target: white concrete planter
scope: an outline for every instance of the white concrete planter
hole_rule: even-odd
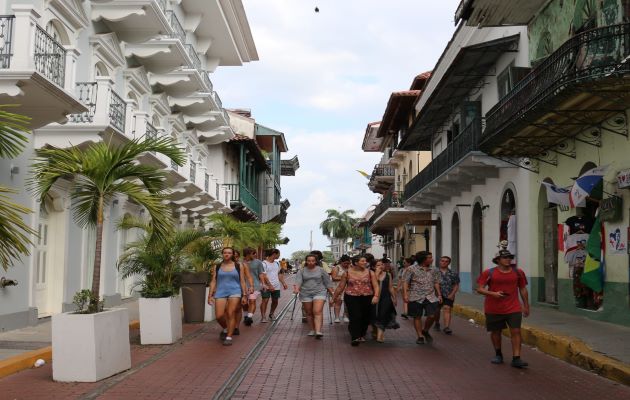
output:
[[[123,308],[116,308],[93,314],[84,314],[64,313],[52,315],[53,380],[63,382],[96,382],[131,368],[129,333],[129,322],[128,311]]]
[[[204,317],[204,321],[206,322],[210,322],[215,320],[216,319],[215,314],[215,307],[208,304],[207,303],[207,299],[209,292],[209,288],[206,288],[206,299]]]
[[[171,344],[182,338],[182,321],[181,296],[163,298],[140,298],[139,301],[140,326],[141,344]]]

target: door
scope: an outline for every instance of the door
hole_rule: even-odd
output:
[[[451,232],[452,235],[451,240],[451,258],[452,262],[451,267],[455,272],[460,272],[460,259],[459,255],[460,239],[460,226],[459,215],[455,212],[452,217]]]
[[[557,207],[543,208],[543,237],[544,241],[543,248],[544,278],[545,285],[544,290],[544,302],[554,304],[558,303],[557,295],[558,285],[558,256],[557,236],[558,222]]]
[[[51,315],[50,293],[49,292],[50,288],[48,283],[49,273],[48,269],[49,261],[48,240],[49,242],[49,222],[48,213],[44,204],[41,204],[38,225],[38,236],[36,240],[34,253],[35,257],[34,277],[35,295],[36,306],[38,310],[38,316],[39,318]]]
[[[482,271],[483,257],[483,214],[481,204],[477,202],[473,207],[472,220],[472,254],[471,267],[473,292],[475,288],[477,280]]]

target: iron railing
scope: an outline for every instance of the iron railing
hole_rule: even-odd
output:
[[[174,162],[176,161],[171,160],[171,169],[175,171],[178,171],[179,169],[179,167],[177,163]]]
[[[210,189],[210,178],[209,174],[206,173],[204,176],[204,188],[205,192],[209,193]]]
[[[178,39],[184,44],[186,39],[186,33],[182,25],[174,12],[169,10],[170,11],[166,11],[167,16],[170,24],[173,30],[173,34],[169,36],[173,38]]]
[[[15,18],[14,16],[0,16],[0,69],[6,69],[10,68],[10,64],[12,53],[13,22]]]
[[[194,183],[196,182],[196,164],[194,161],[190,160],[190,167],[189,176],[189,180]]]
[[[156,0],[159,7],[163,12],[166,12],[166,4],[167,0]]]
[[[110,124],[115,128],[124,133],[125,131],[126,107],[126,104],[122,98],[114,91],[110,89],[110,95],[109,116]]]
[[[379,204],[375,207],[374,213],[370,219],[370,224],[371,224],[390,208],[395,208],[402,207],[404,199],[405,199],[403,191],[394,191],[391,189],[384,193],[383,198]]]
[[[221,99],[216,91],[213,92],[215,101],[216,102],[219,109],[223,108]]]
[[[36,26],[34,58],[35,70],[42,74],[58,86],[63,87],[65,82],[65,76],[66,52],[62,45],[58,42],[49,34],[39,26]]]
[[[208,93],[212,93],[213,91],[213,85],[209,77],[208,72],[204,70],[201,70],[199,71],[202,77],[202,78],[207,90],[205,91]]]
[[[630,64],[627,59],[630,52],[630,23],[592,29],[573,36],[537,66],[486,114],[486,127],[483,133],[484,138],[496,136],[515,123],[521,121],[526,114],[571,86],[592,82],[605,77],[616,76],[621,76],[630,72]]]
[[[481,133],[481,119],[476,118],[440,153],[421,171],[405,185],[404,199],[408,199],[426,187],[470,153],[479,150],[479,141]]]
[[[249,189],[245,185],[239,184],[224,184],[223,186],[227,188],[226,193],[226,204],[239,203],[253,211],[256,215],[260,215],[261,211],[261,207],[257,197],[253,195]]]
[[[381,176],[386,177],[394,177],[395,173],[395,169],[393,166],[385,164],[376,164],[373,170],[372,176],[375,177]]]
[[[192,63],[191,67],[195,69],[200,70],[200,73],[204,73],[201,70],[201,65],[202,67],[201,61],[193,45],[189,44],[185,44],[188,54],[192,61]]]
[[[88,111],[82,113],[72,114],[69,117],[69,121],[75,123],[93,123],[96,110],[97,98],[97,89],[98,87],[96,82],[76,82],[76,93],[79,101],[88,108]]]
[[[147,121],[146,126],[145,138],[151,140],[156,140],[158,137],[158,133],[157,129],[150,123],[148,122]]]

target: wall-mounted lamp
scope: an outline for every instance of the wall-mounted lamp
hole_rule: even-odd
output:
[[[482,211],[487,209],[490,208],[490,205],[484,205],[481,207]]]
[[[0,288],[4,288],[10,286],[16,286],[18,285],[18,281],[17,280],[9,279],[8,279],[4,277],[0,278]]]
[[[12,179],[13,177],[13,176],[18,174],[20,173],[20,169],[19,167],[15,165],[11,165],[10,168],[10,175]]]

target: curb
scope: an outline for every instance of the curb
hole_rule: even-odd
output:
[[[39,359],[43,359],[44,361],[49,362],[52,360],[52,346],[48,346],[43,348],[23,353],[0,361],[0,378],[2,378],[24,370],[33,368],[34,363]],[[129,329],[139,329],[140,324],[138,319],[129,322]]]
[[[624,363],[596,352],[581,340],[574,337],[557,334],[543,329],[524,324],[521,329],[523,342],[536,348],[541,351],[586,370],[623,384],[630,386],[630,365]],[[485,324],[485,315],[479,310],[469,306],[455,305],[453,309],[454,313],[468,319],[473,319],[476,323],[481,325]],[[502,334],[509,337],[509,332],[506,328]]]

